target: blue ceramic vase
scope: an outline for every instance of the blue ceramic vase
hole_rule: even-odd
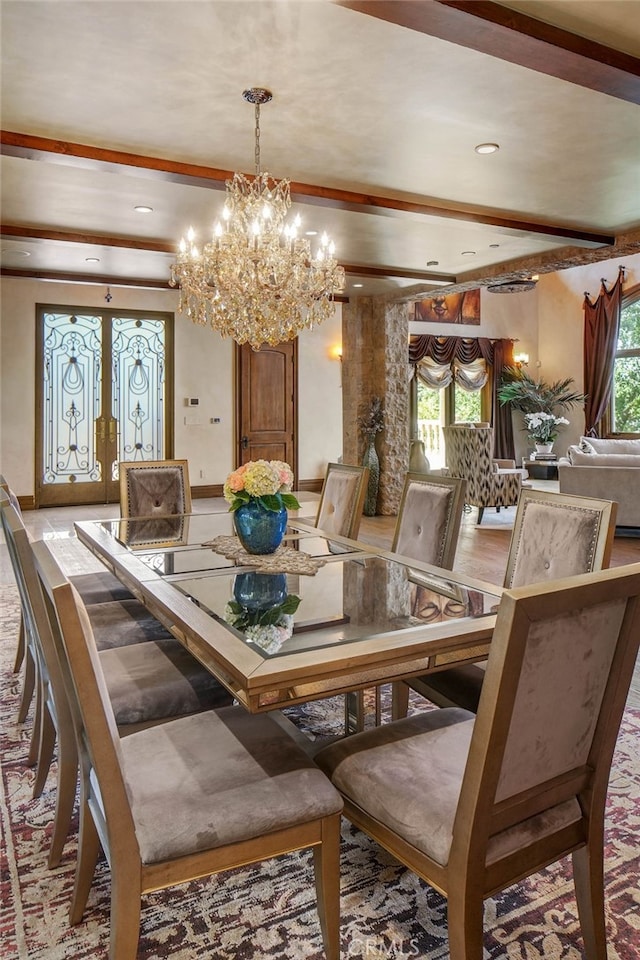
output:
[[[234,583],[234,598],[244,609],[251,612],[266,610],[283,603],[287,596],[287,579],[286,574],[262,574],[253,572],[236,575]]]
[[[286,508],[282,507],[279,511],[268,510],[257,500],[251,500],[238,508],[234,513],[234,524],[237,535],[247,553],[256,554],[266,554],[273,553],[281,544],[286,528],[288,516]]]

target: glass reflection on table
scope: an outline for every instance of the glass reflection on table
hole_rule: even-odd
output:
[[[293,614],[291,634],[275,649],[260,649],[261,655],[270,657],[400,633],[407,633],[441,621],[473,619],[487,615],[495,609],[498,596],[452,583],[445,575],[433,574],[416,581],[416,571],[388,557],[340,554],[333,557],[313,576],[282,574],[280,595],[300,598]],[[173,585],[217,620],[233,627],[251,643],[251,637],[241,624],[230,622],[229,604],[237,601],[238,577],[248,572],[248,568],[236,568],[232,571],[223,569],[200,576],[171,578]]]

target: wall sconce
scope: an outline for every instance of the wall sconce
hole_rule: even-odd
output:
[[[341,344],[331,348],[330,355],[330,359],[342,361],[343,355],[342,350],[342,346]]]
[[[529,355],[523,352],[518,354],[514,355],[514,365],[520,370],[523,366],[527,366],[529,362]]]

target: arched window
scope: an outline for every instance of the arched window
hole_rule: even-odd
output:
[[[623,296],[621,303],[621,312],[617,346],[614,365],[612,394],[610,410],[610,420],[612,434],[640,435],[640,287],[636,287]]]

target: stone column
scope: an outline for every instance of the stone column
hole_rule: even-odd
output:
[[[366,413],[374,395],[381,397],[384,405],[385,429],[375,439],[380,460],[380,484],[377,510],[380,515],[393,515],[397,513],[409,457],[409,384],[407,379],[409,306],[402,303],[388,303],[383,298],[361,297],[343,305],[343,371],[343,458],[346,463],[361,463],[365,445],[357,420]]]

